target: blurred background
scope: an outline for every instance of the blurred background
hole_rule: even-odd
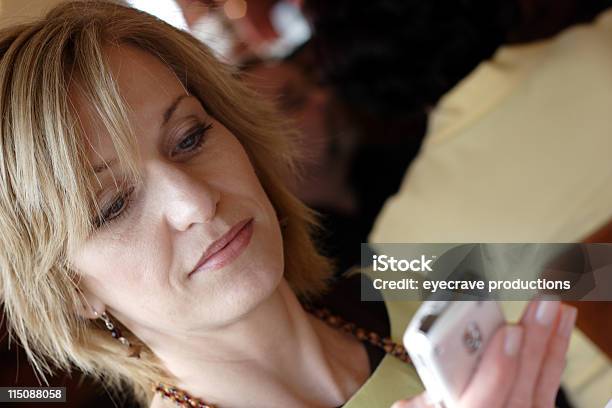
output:
[[[336,260],[338,274],[360,262],[360,242],[612,242],[612,194],[611,126],[608,111],[612,99],[612,21],[608,12],[611,0],[380,0],[131,0],[118,2],[144,10],[193,35],[211,47],[220,59],[236,67],[242,79],[279,108],[302,132],[302,176],[291,185],[298,196],[320,213],[324,230],[317,236],[321,251]],[[52,385],[68,386],[68,407],[129,406],[76,375],[54,377]],[[9,343],[2,326],[0,385],[38,386],[38,382],[18,346]],[[579,326],[602,351],[612,357],[612,334],[600,323],[612,310],[609,304],[593,302],[581,306]],[[0,27],[40,15],[61,0],[0,0]],[[522,108],[540,118],[526,120]],[[578,51],[600,43],[591,53]],[[501,132],[488,132],[486,125]]]

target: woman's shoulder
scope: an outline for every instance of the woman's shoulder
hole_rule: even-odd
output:
[[[334,281],[329,292],[320,300],[323,304],[344,319],[352,322],[363,328],[375,331],[384,337],[390,337],[396,342],[400,341],[406,326],[420,302],[390,301],[384,297],[382,293],[374,288],[372,277],[365,271],[358,268],[350,270]],[[423,391],[423,386],[413,366],[383,352],[383,357],[368,379],[343,407],[348,408],[365,408],[375,406],[390,406],[396,400],[416,395]]]

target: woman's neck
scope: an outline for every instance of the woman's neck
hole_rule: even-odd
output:
[[[154,347],[154,351],[162,360],[170,372],[180,380],[174,385],[207,402],[223,407],[334,407],[343,404],[368,378],[370,370],[367,355],[363,344],[350,335],[332,328],[304,311],[287,282],[283,280],[274,294],[241,320],[215,332],[180,338],[165,339],[165,348]]]

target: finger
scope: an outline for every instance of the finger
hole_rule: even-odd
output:
[[[390,408],[435,408],[435,406],[428,403],[428,399],[426,393],[423,393],[416,397],[408,399],[397,401]]]
[[[560,306],[560,302],[551,300],[540,300],[529,307],[522,321],[522,325],[525,331],[524,340],[519,362],[519,370],[508,401],[507,408],[520,408],[529,407],[533,405],[535,387],[537,383],[544,358],[547,353],[549,339],[551,338],[555,325]]]
[[[572,331],[575,325],[577,311],[574,307],[562,304],[554,334],[551,338],[548,347],[548,352],[543,363],[539,379],[536,388],[534,402],[536,408],[549,408],[554,407],[556,395],[558,391],[565,366],[565,358],[569,344]]]
[[[512,386],[513,380],[518,370],[518,365],[524,330],[520,325],[507,326],[497,331],[487,348],[477,370],[460,400],[459,406],[463,408],[494,408],[503,407],[505,401]]]
[[[538,301],[534,300],[533,300],[528,303],[528,304],[524,311],[519,324],[523,325],[529,321],[532,317],[535,312],[534,312],[537,307]]]

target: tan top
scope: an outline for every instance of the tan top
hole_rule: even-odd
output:
[[[416,396],[425,390],[413,366],[390,355],[386,355],[369,378],[355,394],[348,401],[342,408],[373,408],[377,407],[388,408],[396,401],[405,398]],[[385,304],[389,318],[391,329],[391,338],[396,342],[401,344],[404,332],[412,317],[418,309],[420,302],[410,301],[389,301],[385,300]]]

